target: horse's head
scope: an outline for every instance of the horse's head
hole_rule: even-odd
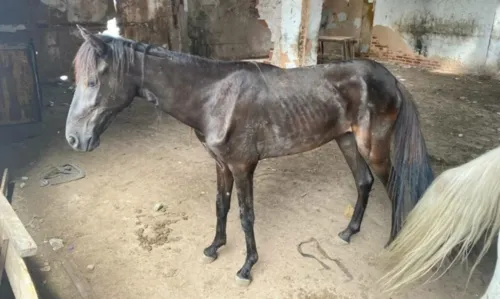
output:
[[[117,114],[130,104],[137,92],[137,87],[132,78],[127,72],[128,60],[132,61],[134,54],[125,49],[121,43],[121,49],[114,49],[120,43],[113,43],[114,38],[103,36],[96,36],[83,27],[77,26],[84,40],[74,59],[76,86],[66,121],[66,140],[73,149],[81,151],[91,151],[99,145],[100,135],[105,131]]]

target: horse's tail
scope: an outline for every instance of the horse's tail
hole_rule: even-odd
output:
[[[500,174],[500,147],[491,151],[465,164],[448,170],[439,175],[425,193],[415,208],[409,215],[401,232],[388,248],[388,252],[382,256],[388,264],[388,271],[380,280],[383,292],[394,292],[429,273],[432,268],[441,266],[448,255],[456,248],[458,253],[449,266],[444,269],[443,275],[457,259],[464,261],[473,246],[484,236],[485,240],[484,245],[472,269],[473,270],[487,251],[500,228],[500,185],[498,181]]]
[[[395,123],[393,143],[394,156],[392,169],[388,184],[388,192],[395,208],[392,215],[393,221],[393,226],[396,234],[402,225],[405,218],[414,207],[434,178],[433,173],[428,156],[426,145],[421,131],[419,117],[417,109],[410,93],[399,81],[396,82],[398,95],[401,100],[401,106]]]

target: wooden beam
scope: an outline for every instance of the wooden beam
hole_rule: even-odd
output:
[[[37,246],[35,242],[31,236],[27,231],[23,224],[4,195],[0,193],[0,228],[3,232],[4,238],[8,238],[10,243],[19,256],[23,258],[36,255],[37,250]]]
[[[5,270],[14,295],[16,299],[38,299],[38,296],[30,275],[24,260],[19,256],[15,248],[12,247],[13,242],[9,242],[9,246],[7,250],[6,260],[5,265]]]
[[[4,230],[0,233],[1,239],[5,238],[9,239],[9,233],[15,237],[21,237],[25,239],[17,245],[27,254],[34,255],[37,249],[36,244],[26,230],[9,203],[6,198],[9,180],[8,177],[8,169],[4,169],[2,180],[0,184],[0,229]],[[3,244],[8,244],[5,252],[5,270],[13,293],[16,299],[38,299],[38,296],[25,262],[11,242],[12,239]],[[34,244],[34,249],[29,246],[22,248],[26,244]],[[9,225],[15,225],[12,227]]]

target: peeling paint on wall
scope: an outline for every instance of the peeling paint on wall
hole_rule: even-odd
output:
[[[399,32],[387,26],[375,25],[372,30],[372,34],[377,39],[379,44],[385,46],[393,51],[408,54],[413,54],[414,52],[412,48],[402,36]],[[372,49],[375,51],[378,49]]]
[[[323,0],[282,0],[280,10],[280,26],[274,29],[277,31],[273,33],[274,45],[273,53],[271,59],[271,63],[280,67],[287,68],[294,68],[299,66],[314,65],[317,61],[317,43],[321,18],[322,6]],[[272,22],[277,21],[271,18]]]
[[[305,56],[303,62],[303,66],[313,65],[317,64],[317,56],[318,40],[319,34],[323,0],[310,0],[310,4],[308,19],[309,24],[308,27],[308,31],[305,49]]]
[[[292,68],[300,65],[298,49],[298,43],[299,39],[302,10],[302,0],[288,0],[283,2],[282,1],[281,14],[280,42],[279,46],[280,56],[279,55],[280,60],[278,65],[288,68]]]
[[[281,17],[281,10],[282,0],[259,0],[256,6],[260,17],[266,22],[271,33],[271,41],[274,43],[278,41],[280,35]]]

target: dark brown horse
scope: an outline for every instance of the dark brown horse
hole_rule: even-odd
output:
[[[370,60],[357,60],[293,69],[282,69],[271,65],[248,62],[229,62],[206,59],[124,39],[94,35],[79,26],[84,41],[75,57],[76,87],[66,123],[66,139],[74,150],[90,151],[98,147],[100,137],[118,113],[130,104],[135,97],[147,99],[159,108],[195,130],[197,137],[216,162],[217,184],[216,207],[217,221],[214,241],[204,251],[205,258],[213,262],[217,257],[217,250],[226,243],[226,225],[233,185],[235,182],[240,210],[241,225],[245,235],[247,256],[244,264],[237,274],[237,278],[247,285],[251,278],[251,269],[258,259],[254,234],[253,175],[259,161],[263,159],[301,153],[335,140],[346,159],[355,179],[358,195],[353,216],[346,229],[339,233],[341,239],[350,243],[351,236],[359,232],[374,179],[370,170],[369,165],[384,184],[392,201],[392,224],[389,242],[396,236],[406,215],[414,206],[433,178],[425,144],[420,128],[418,113],[410,94],[398,80],[382,65]],[[389,158],[392,139],[393,157]]]

